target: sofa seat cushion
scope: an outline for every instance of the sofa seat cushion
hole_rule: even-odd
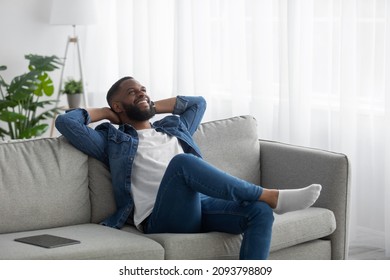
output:
[[[171,233],[153,234],[142,234],[134,226],[127,226],[122,230],[147,237],[161,244],[165,251],[165,259],[171,260],[190,259],[198,260],[207,259],[237,259],[242,237],[242,236],[219,232],[187,234],[175,234]]]
[[[333,212],[327,209],[321,208],[311,207],[304,210],[290,212],[280,215],[274,214],[275,220],[273,228],[271,247],[271,251],[274,251],[289,247],[309,241],[328,236],[336,230],[336,221]]]
[[[148,238],[119,230],[95,224],[83,224],[71,226],[41,230],[4,234],[0,234],[0,259],[7,259],[11,260],[16,259],[60,259],[65,260],[70,259],[74,259],[78,260],[83,259],[164,259],[164,251],[160,244]],[[39,247],[14,241],[15,238],[25,237],[40,234],[50,234],[78,240],[82,243],[49,249]]]
[[[154,240],[159,243],[165,248],[165,259],[238,259],[242,236],[218,232],[209,232],[211,233],[187,234],[154,234],[142,235]],[[292,212],[281,215],[275,215],[275,219],[271,244],[271,252],[309,241],[325,237],[332,233],[336,228],[334,215],[330,210],[319,208],[309,208],[304,210]],[[128,226],[123,230],[137,234],[141,234],[133,227]]]
[[[269,260],[331,260],[332,251],[331,246],[331,240],[319,239],[310,241],[295,245],[296,246],[289,247],[275,251],[270,252]]]

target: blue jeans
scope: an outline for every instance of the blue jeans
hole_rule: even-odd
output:
[[[144,229],[145,233],[193,233],[217,231],[235,234],[243,234],[243,239],[240,251],[240,259],[268,259],[274,218],[272,209],[267,203],[257,201],[263,190],[263,188],[230,175],[214,167],[203,160],[190,154],[181,154],[174,157],[168,166],[161,183],[153,211],[147,220]]]

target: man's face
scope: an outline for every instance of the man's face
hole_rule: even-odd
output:
[[[146,93],[146,88],[137,81],[133,79],[129,79],[122,82],[119,88],[119,92],[114,99],[114,102],[119,102],[121,108],[125,113],[129,119],[139,121],[145,121],[151,119],[155,115],[155,111],[151,105],[151,101],[149,97]]]

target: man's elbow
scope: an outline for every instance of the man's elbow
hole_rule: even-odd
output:
[[[66,125],[66,119],[65,114],[61,114],[59,115],[58,115],[55,121],[55,126],[58,131],[62,132]]]
[[[205,111],[207,106],[207,102],[205,98],[203,96],[199,96],[198,107],[202,108],[203,110],[204,111]]]
[[[198,97],[200,98],[200,101],[202,104],[203,105],[206,107],[207,106],[207,102],[205,98],[202,96]]]

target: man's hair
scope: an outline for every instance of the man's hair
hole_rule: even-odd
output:
[[[108,91],[106,97],[107,103],[108,103],[111,108],[112,102],[113,97],[117,94],[119,88],[122,82],[129,79],[133,79],[135,78],[128,76],[124,76],[126,77],[123,77],[114,83]]]

